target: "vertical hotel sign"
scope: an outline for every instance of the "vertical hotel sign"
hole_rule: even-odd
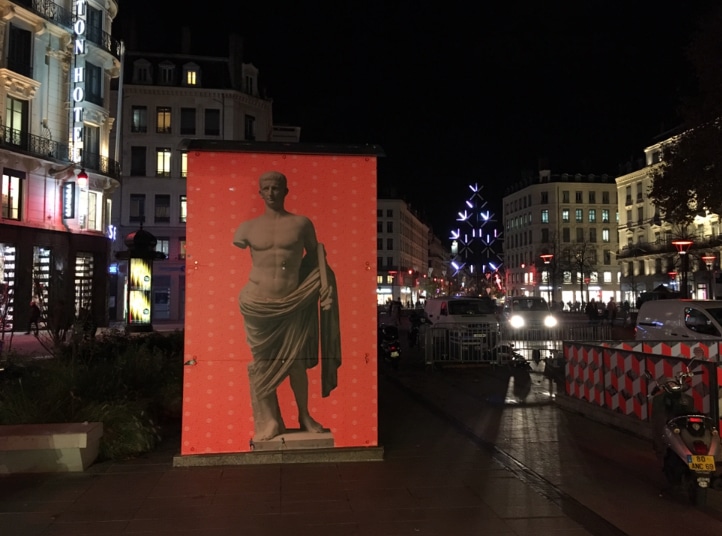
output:
[[[73,51],[74,66],[72,74],[71,85],[72,94],[71,149],[70,160],[78,163],[81,159],[81,151],[83,144],[83,116],[85,100],[85,65],[86,43],[85,37],[87,29],[87,5],[86,0],[74,0],[75,14],[73,27],[75,36]]]

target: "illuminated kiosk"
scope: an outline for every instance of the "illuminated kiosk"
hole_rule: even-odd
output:
[[[153,330],[152,323],[152,290],[153,262],[157,260],[166,260],[166,255],[155,250],[157,239],[150,232],[143,230],[142,223],[140,229],[129,234],[125,239],[125,243],[128,250],[116,253],[116,260],[128,260],[128,273],[126,299],[126,332],[148,332]]]

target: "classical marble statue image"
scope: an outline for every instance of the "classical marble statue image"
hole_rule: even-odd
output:
[[[254,425],[254,442],[267,441],[287,432],[281,413],[277,392],[278,388],[288,377],[298,410],[298,421],[302,431],[320,433],[329,431],[309,413],[309,391],[308,370],[321,363],[322,396],[326,398],[337,385],[337,371],[341,361],[341,352],[338,297],[334,273],[327,264],[324,246],[318,243],[314,224],[308,217],[287,211],[284,204],[288,191],[286,176],[277,171],[268,171],[259,176],[259,193],[266,207],[262,215],[240,223],[234,234],[233,245],[249,250],[252,264],[248,280],[239,295],[238,300],[252,357],[248,370]]]

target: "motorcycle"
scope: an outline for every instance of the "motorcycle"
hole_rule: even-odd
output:
[[[722,454],[718,427],[712,419],[695,408],[693,398],[685,392],[690,389],[692,376],[703,374],[702,370],[691,372],[692,361],[673,377],[652,378],[649,372],[644,373],[654,385],[649,395],[652,406],[652,429],[654,450],[663,463],[663,472],[668,482],[682,490],[691,503],[702,507],[706,502],[708,489],[722,490]]]
[[[397,370],[399,365],[401,349],[399,340],[398,329],[396,326],[385,324],[380,324],[378,328],[378,349],[380,356],[385,362],[389,363],[394,370]]]

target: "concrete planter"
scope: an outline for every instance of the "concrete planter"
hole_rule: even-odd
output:
[[[0,473],[82,472],[97,459],[100,440],[103,433],[103,426],[101,422],[61,423],[39,424],[0,425]]]

